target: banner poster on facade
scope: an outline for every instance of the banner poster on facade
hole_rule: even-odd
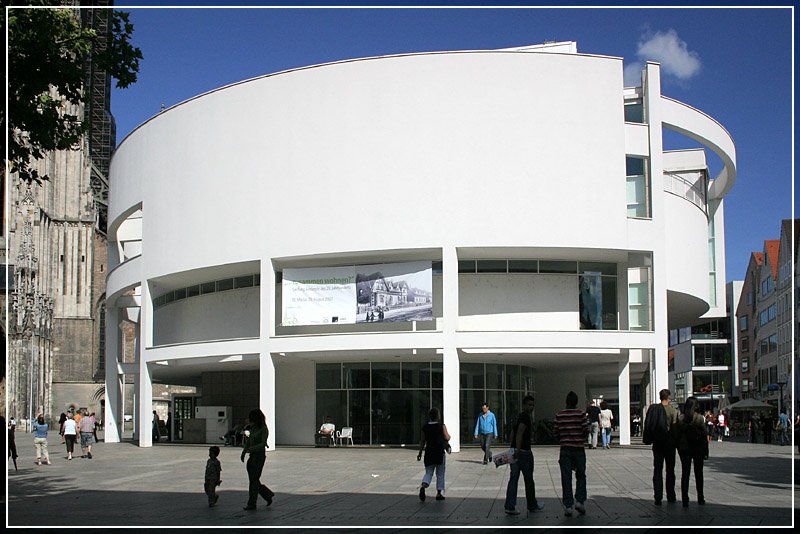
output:
[[[340,323],[350,324],[357,323],[415,321],[432,320],[432,270],[430,261],[322,268],[284,269],[282,280],[282,324],[286,326],[313,325]]]

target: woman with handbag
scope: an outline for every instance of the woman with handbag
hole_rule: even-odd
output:
[[[445,487],[445,451],[449,452],[450,448],[449,443],[450,436],[445,425],[440,420],[440,411],[436,408],[432,408],[429,412],[429,422],[422,427],[422,436],[417,461],[421,460],[424,452],[424,459],[425,471],[419,492],[419,499],[424,502],[426,498],[425,490],[431,483],[434,471],[436,472],[436,483],[437,491],[436,500],[444,500],[443,492]]]

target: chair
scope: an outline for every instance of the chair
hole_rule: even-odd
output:
[[[352,437],[353,429],[352,427],[343,427],[340,431],[336,431],[336,439],[339,443],[340,447],[344,441],[349,440],[351,445],[354,445]]]

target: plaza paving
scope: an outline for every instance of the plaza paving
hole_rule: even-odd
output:
[[[649,447],[638,444],[606,450],[587,450],[588,499],[586,516],[565,517],[560,502],[560,476],[557,446],[534,447],[536,496],[545,506],[543,513],[527,514],[524,510],[524,484],[520,480],[518,508],[523,512],[518,517],[506,516],[503,506],[509,468],[481,465],[481,449],[469,447],[447,457],[446,501],[419,500],[417,493],[424,468],[414,449],[345,447],[333,448],[283,447],[268,453],[262,480],[278,494],[269,509],[261,499],[255,512],[241,510],[247,499],[247,476],[237,448],[223,447],[220,458],[223,469],[218,507],[208,508],[202,485],[208,446],[167,444],[142,449],[129,442],[93,445],[94,458],[68,460],[57,436],[50,436],[51,466],[35,466],[31,435],[17,433],[19,470],[8,467],[8,526],[130,526],[303,527],[388,526],[397,531],[413,526],[458,527],[594,527],[605,530],[609,527],[742,526],[792,526],[792,447],[731,442],[713,443],[705,471],[706,506],[697,506],[692,487],[690,508],[665,502],[660,508],[653,505],[652,456]]]

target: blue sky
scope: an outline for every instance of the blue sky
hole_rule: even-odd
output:
[[[162,102],[168,107],[203,92],[241,80],[281,70],[349,58],[408,52],[500,48],[539,43],[548,40],[577,40],[579,52],[623,57],[633,72],[637,64],[651,59],[662,64],[662,93],[698,108],[718,120],[732,135],[737,147],[738,180],[725,202],[726,217],[727,279],[743,279],[751,251],[762,251],[764,239],[778,239],[781,219],[792,217],[792,50],[794,29],[790,9],[644,9],[551,8],[479,9],[198,9],[136,8],[147,3],[120,1],[117,8],[129,11],[135,28],[133,41],[144,53],[138,82],[126,90],[113,89],[112,102],[119,142],[138,125],[159,112]],[[698,146],[672,134],[666,138],[667,149]],[[708,150],[712,173],[720,169],[719,161]]]

